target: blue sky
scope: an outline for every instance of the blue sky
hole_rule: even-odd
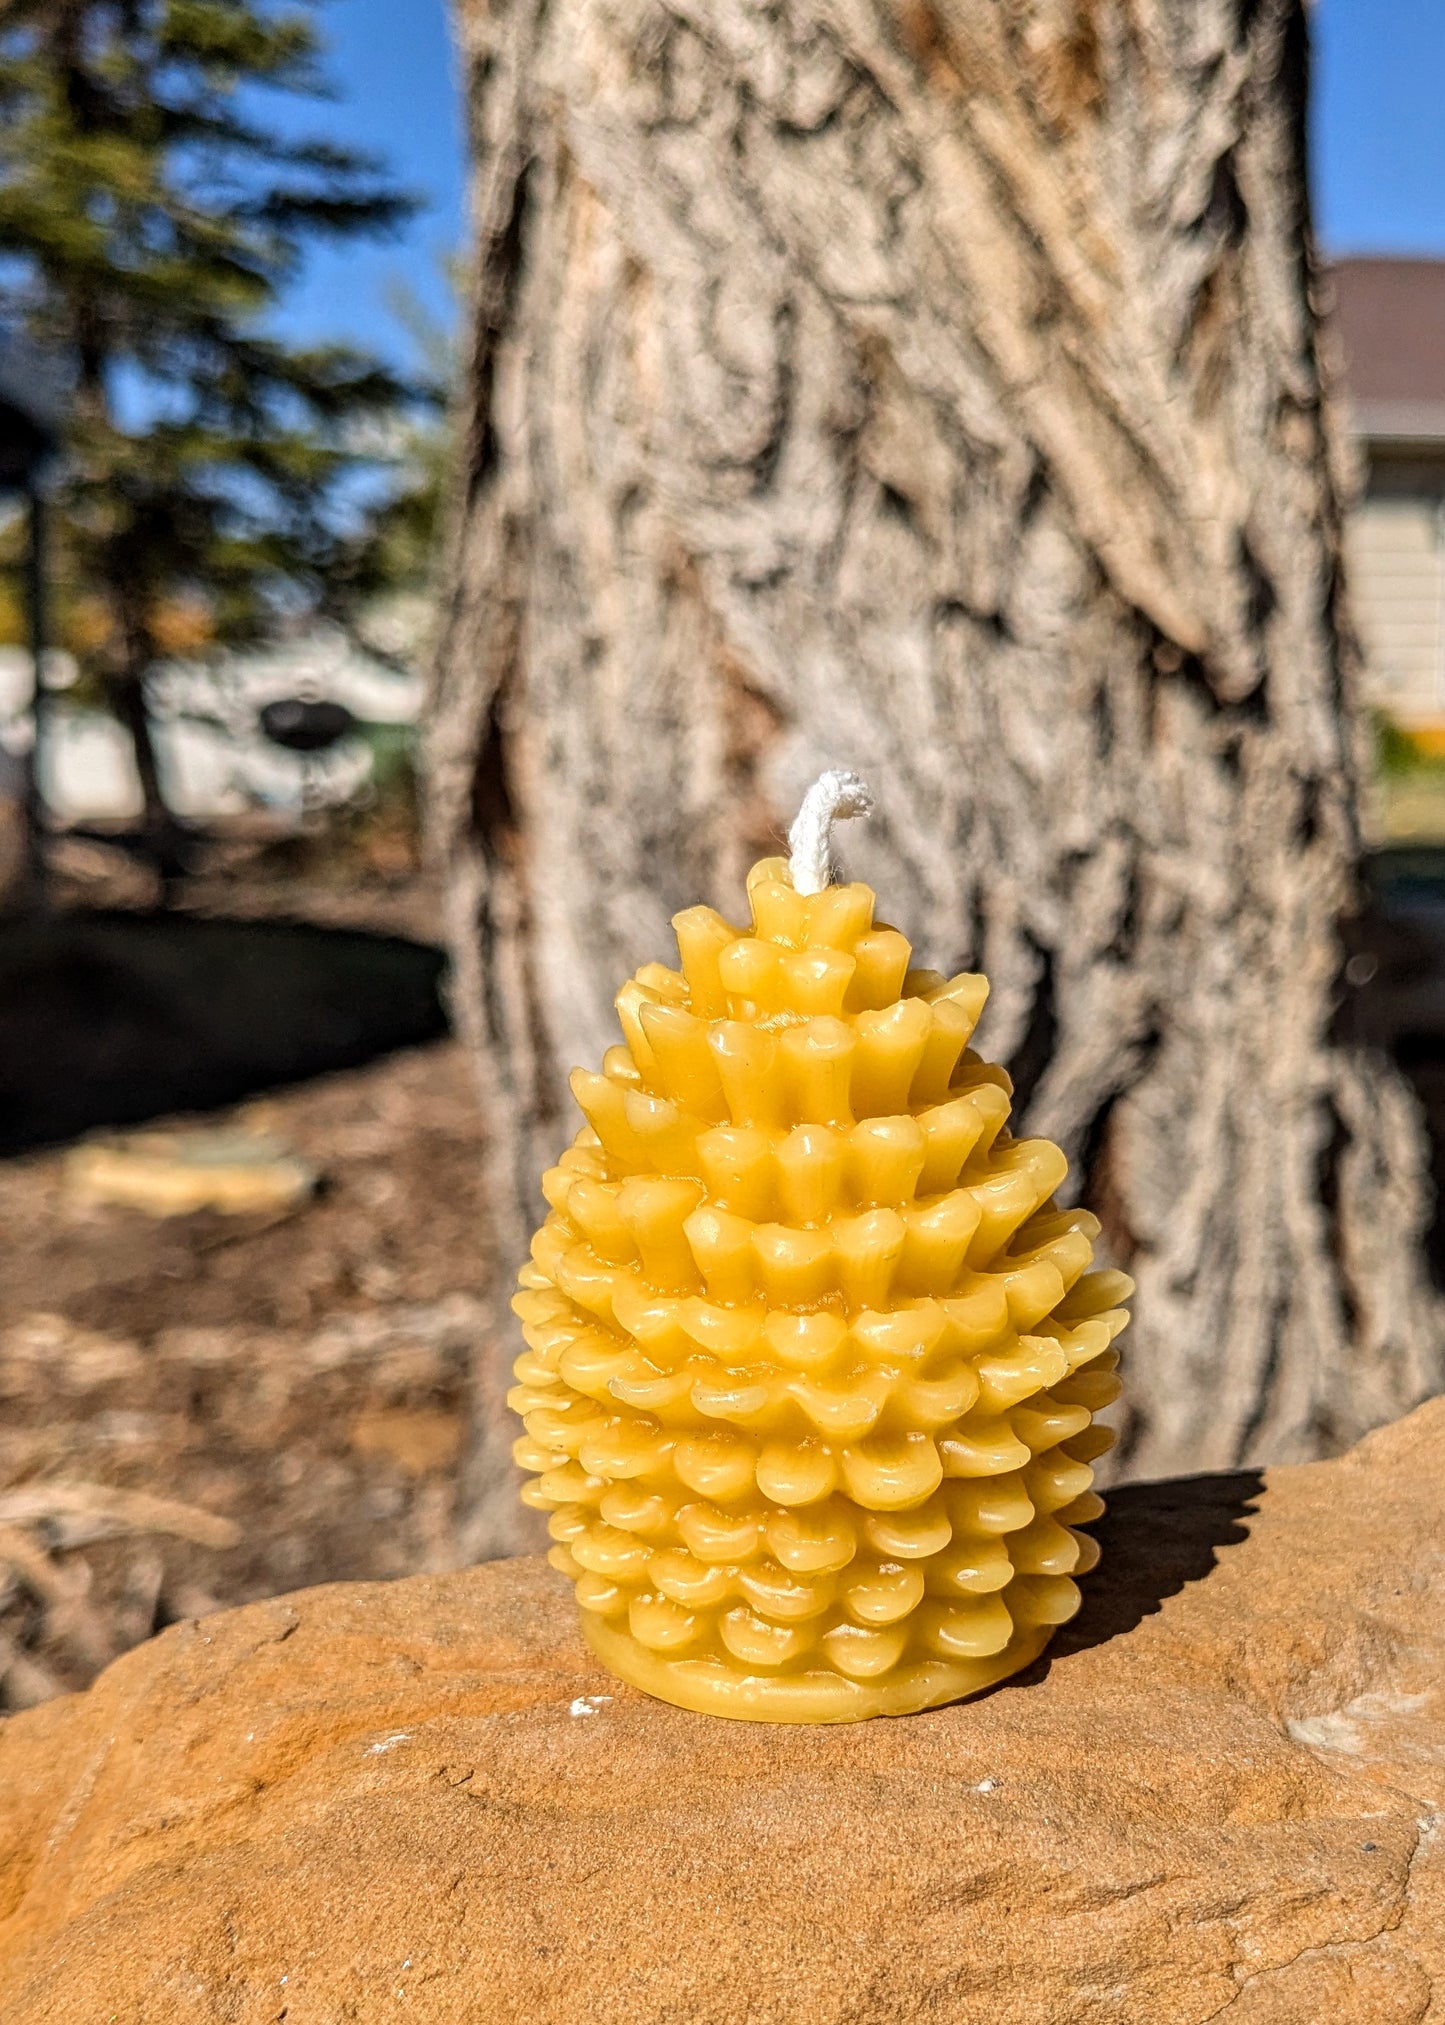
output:
[[[448,296],[439,272],[446,252],[462,242],[464,208],[461,116],[444,0],[330,0],[322,12],[339,96],[335,104],[307,109],[300,122],[386,154],[400,179],[426,199],[427,207],[399,242],[350,248],[340,255],[315,255],[289,303],[285,323],[298,336],[350,338],[401,355],[408,343],[385,298],[400,280],[437,315],[444,315]],[[1317,0],[1314,143],[1317,218],[1322,239],[1331,252],[1390,251],[1445,254],[1445,0]]]
[[[1318,226],[1325,245],[1334,252],[1379,251],[1445,255],[1445,4],[1440,0],[1319,0],[1315,10],[1314,164]]]
[[[403,358],[409,354],[410,342],[387,299],[400,285],[438,320],[449,315],[449,293],[442,273],[448,254],[461,246],[464,233],[463,129],[457,73],[444,0],[329,0],[318,10],[336,96],[331,102],[291,104],[271,98],[266,115],[295,132],[314,132],[384,156],[396,180],[424,201],[400,239],[354,242],[341,250],[312,252],[302,277],[290,292],[282,321],[288,334],[309,339],[345,338]]]

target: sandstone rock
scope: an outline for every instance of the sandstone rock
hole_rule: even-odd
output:
[[[649,1701],[602,1676],[577,1639],[565,1583],[534,1561],[385,1585],[325,1588],[176,1627],[113,1665],[88,1694],[17,1717],[0,1734],[0,2015],[11,2025],[143,2025],[524,2020],[531,2025],[870,2025],[925,2019],[965,2025],[1173,2025],[1438,2021],[1445,2016],[1445,1401],[1435,1402],[1336,1462],[1116,1492],[1084,1612],[1035,1668],[970,1703],[902,1720],[811,1730],[723,1723]]]

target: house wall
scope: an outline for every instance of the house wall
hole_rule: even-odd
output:
[[[1372,457],[1368,490],[1351,514],[1347,530],[1347,556],[1354,609],[1366,652],[1366,699],[1405,725],[1445,722],[1445,458],[1400,460],[1377,454]]]

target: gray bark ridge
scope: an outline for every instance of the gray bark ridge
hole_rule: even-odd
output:
[[[483,1079],[499,1258],[515,1262],[538,1210],[537,1178],[573,1130],[563,1077],[616,1039],[610,997],[639,962],[668,955],[670,914],[703,898],[736,915],[746,864],[769,848],[823,766],[855,766],[878,791],[879,813],[843,838],[841,853],[931,965],[986,968],[995,987],[982,1044],[1014,1068],[1025,1127],[1060,1141],[1139,1291],[1127,1352],[1126,1468],[1149,1475],[1334,1449],[1445,1383],[1438,1312],[1419,1259],[1427,1196],[1419,1119],[1384,1060],[1332,1038],[1357,855],[1354,645],[1342,599],[1339,453],[1320,358],[1302,159],[1307,53],[1301,0],[473,0],[459,16],[470,81],[479,252],[468,434],[430,752],[433,837],[448,862],[456,1005]],[[500,1333],[484,1378],[474,1537],[519,1539],[503,1511]]]

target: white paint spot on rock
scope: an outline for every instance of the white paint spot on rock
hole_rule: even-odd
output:
[[[375,1755],[384,1753],[409,1740],[411,1733],[397,1731],[365,1747],[366,1754]]]
[[[570,1703],[569,1713],[573,1718],[595,1715],[604,1704],[612,1702],[614,1698],[609,1695],[579,1696]]]
[[[1313,1749],[1354,1756],[1366,1754],[1374,1741],[1369,1734],[1371,1727],[1386,1724],[1392,1719],[1415,1715],[1429,1704],[1430,1695],[1374,1692],[1360,1695],[1340,1708],[1317,1716],[1287,1721],[1286,1729],[1292,1739]]]
[[[1310,1748],[1357,1756],[1362,1748],[1358,1726],[1348,1718],[1342,1709],[1316,1717],[1290,1720],[1286,1725],[1288,1733],[1293,1740]]]

